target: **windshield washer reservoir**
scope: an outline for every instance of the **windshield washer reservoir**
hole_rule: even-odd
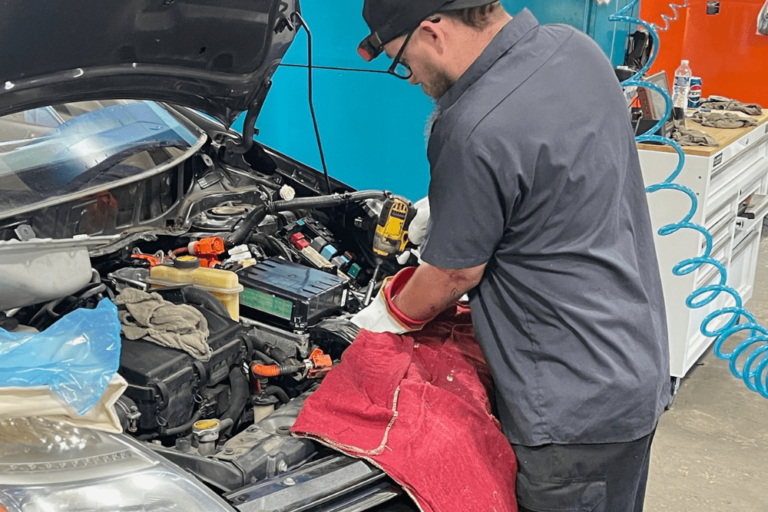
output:
[[[68,296],[82,289],[90,281],[92,274],[88,247],[110,243],[117,237],[90,237],[82,235],[71,239],[42,239],[0,241],[0,311],[46,302]]]

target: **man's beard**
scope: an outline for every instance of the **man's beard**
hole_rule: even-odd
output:
[[[428,65],[424,72],[425,78],[421,82],[422,89],[425,94],[434,99],[439,99],[453,86],[453,81],[442,71],[433,66]]]

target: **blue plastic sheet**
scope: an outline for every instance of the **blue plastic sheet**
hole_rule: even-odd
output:
[[[121,343],[120,332],[121,328],[116,306],[106,298],[100,302],[96,309],[78,309],[64,316],[44,331],[37,334],[8,332],[0,327],[0,387],[24,387],[47,386],[67,403],[73,406],[81,416],[97,404],[119,366]]]

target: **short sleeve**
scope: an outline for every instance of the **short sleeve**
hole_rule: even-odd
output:
[[[429,187],[430,218],[426,239],[422,249],[421,259],[434,266],[452,269],[470,268],[489,262],[504,234],[507,216],[507,205],[513,203],[518,190],[510,190],[515,179],[505,179],[506,170],[502,168],[504,159],[494,159],[485,145],[469,138],[459,144],[446,141],[431,168],[431,179]]]

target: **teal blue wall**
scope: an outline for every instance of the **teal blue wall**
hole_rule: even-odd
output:
[[[603,49],[610,58],[615,66],[623,64],[626,42],[630,27],[627,23],[613,23],[608,21],[609,16],[628,4],[630,0],[612,0],[608,5],[599,5],[593,0],[501,0],[506,8],[513,14],[527,7],[537,18],[542,23],[567,23],[589,34]],[[638,3],[632,14],[638,15],[640,3]]]
[[[424,128],[432,109],[432,102],[418,88],[385,74],[354,71],[316,69],[314,73],[315,107],[330,175],[357,188],[383,188],[416,200],[426,195],[429,178]],[[274,84],[257,124],[260,133],[257,140],[313,167],[321,167],[307,100],[307,69],[283,66],[274,76]],[[367,65],[356,53],[357,45],[369,32],[361,17],[363,0],[345,0],[333,2],[333,9],[329,9],[330,0],[307,0],[302,3],[303,14],[313,33],[314,65],[319,66],[368,70],[385,70],[389,63],[385,57]],[[623,60],[627,26],[618,26],[614,37],[614,26],[606,18],[629,0],[613,0],[608,6],[599,6],[592,0],[501,0],[513,15],[527,6],[542,23],[567,23],[589,32],[617,65]],[[301,30],[285,59],[285,64],[306,66],[306,34]],[[234,126],[241,130],[242,120]]]

